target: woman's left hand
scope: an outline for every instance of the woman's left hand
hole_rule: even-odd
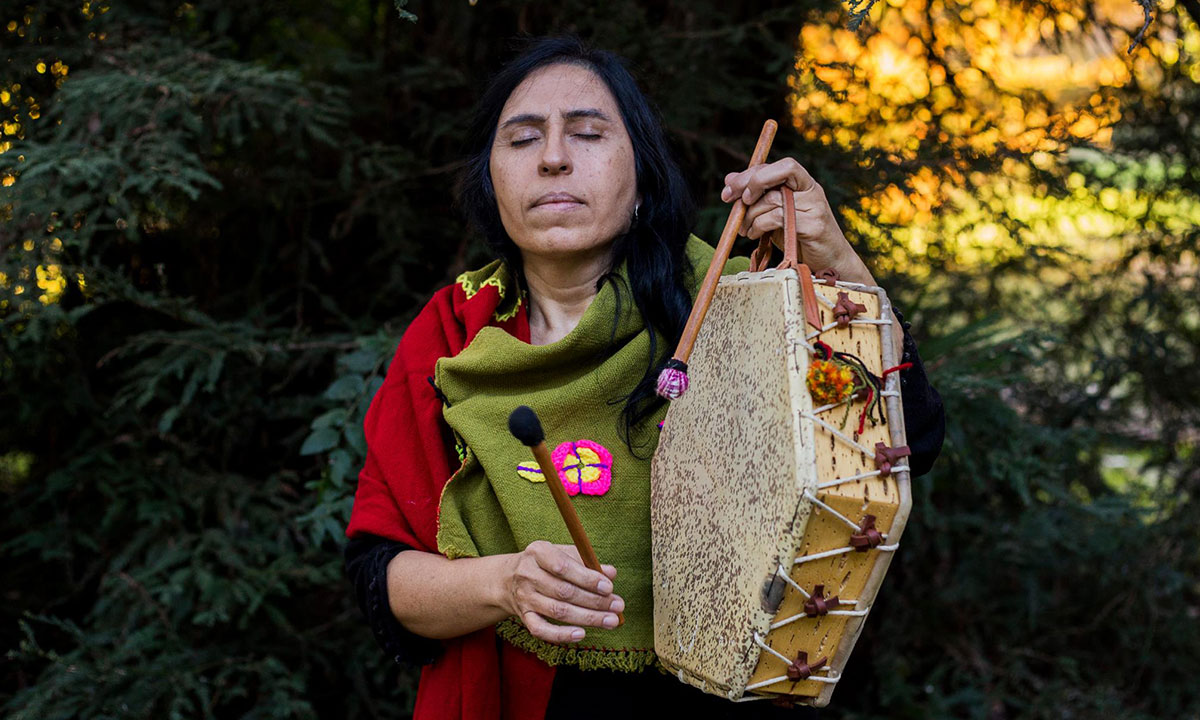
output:
[[[783,201],[779,186],[786,185],[795,191],[796,231],[800,245],[800,258],[815,272],[831,268],[837,271],[840,279],[874,285],[873,278],[840,229],[824,191],[803,166],[793,158],[785,158],[772,163],[759,165],[744,171],[727,174],[721,196],[722,201],[731,202],[740,197],[748,207],[740,232],[753,240],[783,227]]]
[[[831,268],[836,271],[840,280],[873,286],[877,284],[869,270],[842,233],[822,188],[799,162],[789,157],[772,163],[759,165],[742,172],[727,174],[721,196],[724,202],[731,202],[740,197],[748,208],[740,232],[753,240],[783,227],[783,199],[779,187],[785,184],[795,191],[796,231],[800,245],[800,259],[815,273]],[[895,357],[902,356],[902,332],[892,333]],[[898,328],[900,323],[893,314],[892,319]]]

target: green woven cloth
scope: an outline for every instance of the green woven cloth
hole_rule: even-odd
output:
[[[437,361],[435,382],[449,401],[443,415],[456,436],[464,462],[445,487],[440,503],[438,549],[451,559],[518,552],[537,539],[569,545],[572,541],[530,452],[507,432],[507,417],[516,406],[529,404],[540,416],[551,452],[565,444],[558,454],[574,487],[582,490],[571,499],[601,562],[618,568],[614,590],[626,600],[625,625],[615,629],[588,628],[584,641],[570,646],[553,645],[534,638],[515,617],[498,624],[497,633],[519,647],[534,652],[548,664],[573,664],[585,669],[639,670],[654,663],[651,577],[649,483],[651,462],[665,406],[633,433],[636,456],[618,434],[623,399],[641,379],[647,365],[650,337],[626,289],[619,294],[606,282],[571,333],[551,345],[532,346],[495,327],[485,327],[459,355]],[[712,248],[693,237],[686,248],[699,284],[712,256]],[[463,278],[475,286],[511,281],[498,261]],[[746,258],[731,258],[726,273],[748,269]],[[674,350],[659,343],[657,364]],[[600,495],[604,480],[607,472],[612,484]]]

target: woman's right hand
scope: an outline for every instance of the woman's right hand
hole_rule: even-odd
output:
[[[584,627],[616,628],[618,622],[617,613],[624,609],[624,600],[612,592],[616,569],[610,565],[602,565],[602,573],[591,570],[584,565],[576,548],[571,545],[557,545],[544,541],[535,541],[527,546],[524,551],[510,555],[506,570],[501,579],[503,597],[511,614],[519,618],[532,635],[544,641],[556,644],[568,644],[581,641],[586,635]]]

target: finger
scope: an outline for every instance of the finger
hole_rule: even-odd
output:
[[[557,545],[551,545],[544,547],[539,547],[535,556],[540,567],[549,573],[590,591],[603,595],[609,595],[613,589],[612,581],[603,573],[592,570],[583,565],[577,549],[573,546]]]
[[[730,202],[734,199],[740,197],[748,204],[753,202],[755,198],[747,201],[744,195],[744,193],[755,176],[755,173],[764,166],[760,165],[743,171],[730,173],[725,177],[725,187],[722,191],[721,196],[722,200],[726,202]]]
[[[785,158],[773,163],[757,166],[744,172],[728,186],[735,192],[741,187],[741,199],[748,204],[753,203],[767,189],[786,184],[794,190],[800,192],[807,192],[816,184],[811,175],[799,162],[792,158]]]
[[[747,181],[742,197],[745,202],[750,202],[768,188],[776,187],[785,184],[797,192],[804,192],[812,188],[816,184],[809,173],[799,162],[792,158],[785,158],[770,164],[759,166],[751,170],[751,176]]]
[[[773,190],[765,194],[760,200],[749,207],[739,231],[745,237],[757,239],[765,233],[783,227],[782,194]],[[797,234],[800,238],[819,237],[823,232],[831,212],[823,194],[811,192],[806,194],[796,193],[796,224]],[[765,224],[759,220],[767,215],[773,216],[771,222]],[[819,185],[814,187],[819,190]]]
[[[585,629],[578,627],[558,625],[551,623],[532,610],[528,610],[522,614],[521,619],[530,633],[541,640],[555,644],[565,645],[578,642],[586,636]]]
[[[552,547],[557,547],[567,554],[568,556],[582,564],[583,562],[578,550],[574,545],[552,545]],[[610,579],[614,579],[617,573],[616,567],[608,564],[601,564],[601,572]]]
[[[752,225],[747,230],[746,237],[753,239],[757,239],[762,237],[766,234],[782,228],[782,212],[761,214]]]
[[[545,619],[561,624],[580,626],[608,628],[615,628],[620,621],[614,612],[592,610],[575,605],[571,603],[540,595],[532,598],[527,608],[532,610]]]
[[[736,185],[739,189],[734,191],[735,181],[740,174],[736,172],[731,172],[726,175],[724,179],[725,186],[722,190],[720,196],[722,201],[726,202],[730,202],[737,196],[741,189],[744,189],[744,184],[740,185]]]
[[[619,612],[624,609],[623,599],[614,594],[599,594],[588,591],[574,584],[561,579],[548,573],[542,573],[541,577],[535,580],[534,585],[536,592],[546,597],[593,610]]]
[[[746,214],[740,229],[741,234],[745,235],[754,222],[762,215],[780,211],[782,207],[782,193],[776,190],[768,192],[756,202],[748,207]]]
[[[750,170],[739,172],[733,172],[726,175],[725,180],[725,186],[721,193],[721,200],[725,202],[731,202],[736,198],[742,195],[750,178]]]

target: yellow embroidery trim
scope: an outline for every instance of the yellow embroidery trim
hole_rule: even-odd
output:
[[[484,287],[490,285],[497,288],[499,299],[502,303],[506,295],[505,287],[500,278],[494,275],[488,277],[477,285],[470,279],[471,272],[466,272],[459,275],[456,279],[456,283],[462,287],[465,296],[468,301]],[[504,313],[496,312],[493,317],[498,322],[504,322],[513,318],[518,314],[523,297],[518,296],[517,301],[512,309]]]
[[[493,275],[485,279],[477,287],[470,277],[471,272],[464,272],[457,277],[456,282],[462,286],[467,300],[469,300],[484,286],[491,285],[497,288],[500,299],[505,298],[505,290],[499,278]]]
[[[502,314],[498,312],[494,314],[494,317],[497,322],[505,322],[515,317],[518,313],[520,309],[523,297],[518,297],[517,302],[509,312]]]

